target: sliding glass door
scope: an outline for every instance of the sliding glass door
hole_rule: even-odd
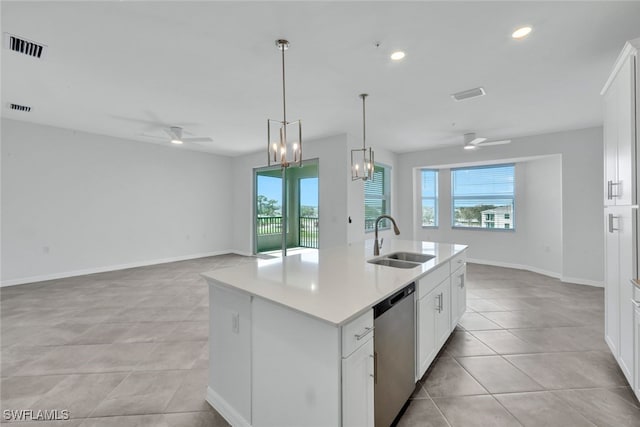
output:
[[[274,168],[262,168],[254,170],[254,216],[255,222],[254,231],[255,253],[285,256],[289,253],[318,248],[319,236],[319,214],[318,191],[319,181],[317,160],[310,160],[304,162],[302,167],[291,167],[286,169]]]

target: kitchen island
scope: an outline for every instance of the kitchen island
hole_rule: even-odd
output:
[[[209,284],[210,312],[210,363],[207,401],[234,426],[334,426],[373,425],[373,339],[373,306],[410,283],[416,282],[415,302],[416,312],[415,332],[416,342],[415,368],[416,380],[422,376],[452,331],[466,307],[465,286],[465,245],[401,240],[389,240],[379,256],[400,251],[433,255],[432,259],[407,269],[372,264],[373,241],[275,259],[264,260],[203,274]]]

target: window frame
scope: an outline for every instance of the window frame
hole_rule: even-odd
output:
[[[366,186],[369,181],[365,181],[363,188],[365,213],[364,218],[364,226],[365,224],[364,232],[367,233],[375,232],[375,225],[370,229],[367,228],[366,207],[366,203],[367,199],[383,200],[385,202],[386,210],[381,214],[392,215],[391,202],[391,173],[392,167],[383,163],[375,162],[374,165],[374,178],[375,176],[376,168],[382,168],[384,177],[383,189],[383,194],[379,197],[367,197]],[[390,221],[385,219],[380,222],[379,230],[387,230],[391,228]]]
[[[439,228],[439,193],[438,189],[439,183],[439,169],[425,168],[420,168],[420,217],[421,227],[424,229],[435,229]],[[434,197],[423,197],[423,172],[434,172]],[[423,216],[424,202],[425,199],[434,200],[434,225],[425,225],[422,220]]]
[[[473,230],[495,232],[516,232],[516,226],[515,218],[516,210],[516,180],[517,170],[516,163],[501,163],[499,164],[495,164],[476,166],[469,166],[453,168],[450,169],[450,181],[451,203],[451,228],[457,230]],[[464,199],[464,196],[455,197],[454,192],[455,185],[454,182],[454,172],[462,170],[485,169],[505,167],[509,166],[513,167],[513,196],[493,195],[474,196],[475,199],[485,199],[489,200],[494,199],[512,199],[512,209],[510,215],[510,220],[511,224],[509,228],[495,227],[495,219],[494,222],[494,227],[476,227],[455,225],[455,205],[456,199]]]

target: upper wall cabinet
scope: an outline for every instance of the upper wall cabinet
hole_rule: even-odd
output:
[[[602,91],[604,98],[604,155],[605,159],[604,206],[635,204],[637,199],[635,174],[636,154],[635,150],[638,124],[638,110],[637,106],[639,77],[638,72],[638,51],[640,47],[640,38],[626,44],[615,65],[612,73]]]

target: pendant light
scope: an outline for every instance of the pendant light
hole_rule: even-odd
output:
[[[360,149],[351,149],[351,159],[352,181],[359,180],[367,181],[368,180],[373,180],[374,172],[374,154],[371,147],[367,148],[366,145],[366,120],[365,101],[368,94],[360,94],[359,96],[362,100],[363,122],[363,147]]]
[[[289,41],[280,38],[276,43],[277,48],[281,51],[282,61],[282,86],[283,108],[283,120],[278,120],[268,119],[267,125],[268,137],[268,145],[267,149],[268,159],[268,166],[279,165],[283,168],[291,166],[302,166],[302,142],[301,121],[287,122],[286,111],[285,68],[285,52],[289,47]],[[288,129],[293,131],[293,137],[291,141],[289,140]],[[272,138],[272,130],[277,130],[278,134],[275,138]]]

